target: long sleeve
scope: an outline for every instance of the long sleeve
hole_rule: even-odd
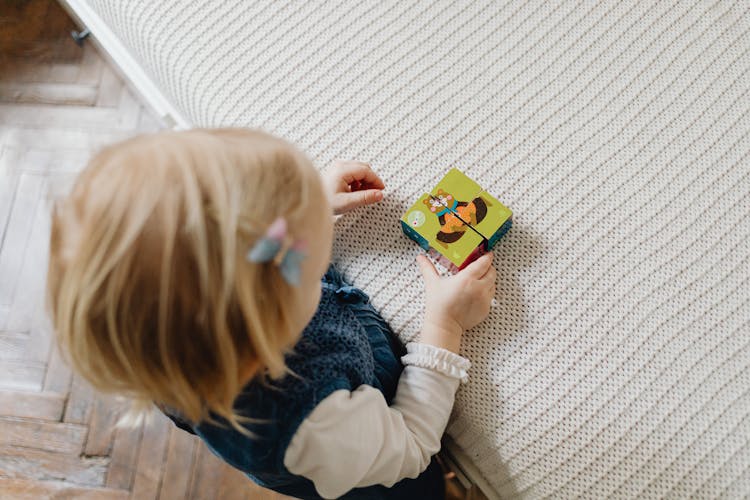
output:
[[[387,404],[382,393],[371,386],[361,386],[354,391],[338,390],[326,397],[301,424],[285,453],[284,464],[290,472],[312,480],[318,493],[325,498],[337,498],[353,488],[379,484],[391,486],[403,478],[415,478],[426,469],[431,457],[440,450],[440,439],[446,427],[460,380],[464,380],[470,364],[465,358],[443,349],[423,344],[410,343],[402,360],[406,366],[399,380],[397,391],[391,406]]]

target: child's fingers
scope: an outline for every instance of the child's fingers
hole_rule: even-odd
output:
[[[338,196],[338,208],[340,212],[346,212],[362,206],[364,206],[376,203],[383,199],[383,194],[382,190],[376,189],[365,190],[346,193],[340,193]]]
[[[497,275],[497,271],[494,265],[494,254],[490,253],[490,263],[487,270],[481,279],[486,280],[492,283],[496,282]]]
[[[486,272],[485,273],[480,279],[483,281],[494,283],[496,279],[497,275],[497,271],[494,266],[490,265]]]
[[[382,189],[370,189],[363,191],[357,191],[351,195],[359,195],[362,200],[362,205],[367,205],[376,203],[382,200],[384,195]]]
[[[424,255],[419,255],[416,259],[422,275],[425,281],[432,280],[440,276],[438,272],[430,260]]]
[[[360,162],[348,161],[346,162],[340,162],[336,164],[342,179],[348,185],[358,184],[360,190],[363,187],[370,189],[384,189],[385,185],[378,175],[370,168],[369,164]]]
[[[493,252],[488,253],[483,255],[466,267],[462,272],[468,274],[470,278],[479,279],[484,277],[492,268]]]

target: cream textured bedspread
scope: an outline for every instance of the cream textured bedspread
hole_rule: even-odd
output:
[[[468,453],[502,496],[737,497],[750,493],[750,242],[750,1],[624,1],[324,2],[217,0],[87,0],[196,126],[259,126],[300,144],[322,168],[335,158],[369,159],[388,185],[386,201],[341,219],[334,251],[347,276],[364,289],[405,341],[418,335],[423,307],[421,281],[414,259],[420,249],[399,230],[398,219],[415,198],[432,187],[451,166],[462,169],[515,211],[514,227],[495,249],[500,273],[496,305],[487,321],[466,335],[462,352],[474,362],[469,383],[461,387],[449,432]]]

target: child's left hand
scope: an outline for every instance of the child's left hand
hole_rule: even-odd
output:
[[[383,199],[384,182],[372,170],[369,164],[356,161],[339,161],[334,162],[331,168],[322,174],[324,186],[330,198],[333,209],[335,215],[343,214],[358,207],[376,203]]]

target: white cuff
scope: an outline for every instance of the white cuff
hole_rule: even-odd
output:
[[[463,382],[467,382],[468,376],[467,372],[471,365],[469,360],[459,355],[445,349],[431,345],[421,343],[411,342],[406,345],[407,354],[400,359],[404,365],[411,365],[434,370],[450,377],[459,379]]]

